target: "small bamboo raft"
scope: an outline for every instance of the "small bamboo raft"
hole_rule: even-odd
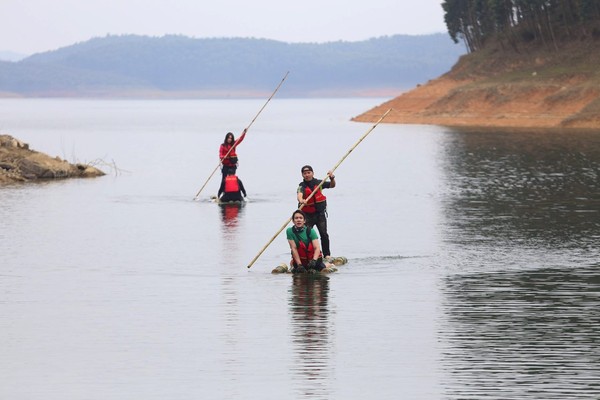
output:
[[[247,201],[248,200],[236,201],[232,201],[224,202],[220,200],[217,196],[211,196],[210,201],[219,205],[244,205]]]
[[[324,273],[332,273],[338,271],[337,267],[348,263],[348,259],[345,257],[331,257],[328,261],[324,261],[326,268],[319,272]],[[275,267],[272,271],[273,274],[286,273],[291,273],[291,268],[286,263],[282,263]]]

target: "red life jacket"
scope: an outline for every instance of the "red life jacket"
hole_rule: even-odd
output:
[[[240,191],[239,184],[237,176],[233,175],[229,175],[225,177],[225,185],[224,192],[227,193],[236,193]]]
[[[297,249],[300,259],[303,266],[308,266],[309,261],[313,259],[314,255],[314,247],[310,238],[310,230],[308,227],[306,232],[308,240],[308,245],[300,239],[299,234],[295,234],[298,239]]]
[[[316,209],[315,204],[317,203],[321,203],[326,201],[326,196],[323,195],[321,188],[320,187],[313,197],[306,203],[302,209],[305,213],[315,213]],[[306,199],[310,196],[313,190],[307,186],[305,181],[304,183],[304,189],[303,198]]]

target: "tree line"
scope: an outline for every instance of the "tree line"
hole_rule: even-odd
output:
[[[551,49],[558,50],[561,42],[567,40],[594,38],[600,37],[600,0],[445,0],[442,4],[445,22],[450,36],[454,42],[464,41],[468,51],[472,52],[483,48],[490,39],[497,39],[502,46],[509,46],[518,51],[518,43],[538,43]]]

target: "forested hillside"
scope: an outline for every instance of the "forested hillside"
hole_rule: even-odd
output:
[[[374,93],[380,90],[401,91],[438,76],[448,70],[465,51],[464,46],[455,44],[445,33],[419,36],[399,35],[372,39],[360,42],[301,43],[295,44],[262,39],[241,38],[223,39],[196,39],[180,36],[149,37],[132,35],[97,38],[53,51],[34,55],[18,62],[0,62],[0,92],[29,96],[67,96],[149,94],[230,95],[259,93],[272,88],[286,72],[291,71],[283,95],[298,96]]]
[[[445,0],[442,4],[445,14],[445,22],[451,37],[455,42],[463,39],[470,51],[482,50],[490,40],[498,41],[502,45],[517,51],[524,45],[534,43],[559,51],[561,43],[568,43],[574,40],[600,39],[600,0]]]
[[[387,122],[469,126],[599,129],[600,125],[600,15],[600,0],[446,0],[443,4],[447,26],[451,37],[457,41],[464,40],[470,50],[469,54],[462,56],[449,72],[356,117],[356,121],[374,121],[389,108],[394,109],[386,119]]]

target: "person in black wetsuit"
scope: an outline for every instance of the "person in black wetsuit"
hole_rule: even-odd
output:
[[[232,174],[228,174],[222,181],[219,189],[217,198],[222,202],[244,201],[243,197],[247,196],[244,186],[242,182],[236,175]]]

